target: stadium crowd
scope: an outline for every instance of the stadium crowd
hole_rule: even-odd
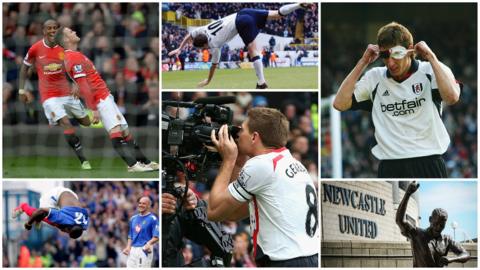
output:
[[[35,104],[28,110],[21,106],[17,98],[19,69],[30,46],[43,37],[42,26],[47,19],[55,19],[63,26],[72,28],[81,39],[79,50],[92,60],[96,68],[106,82],[119,107],[131,126],[158,125],[159,95],[159,27],[158,4],[151,3],[5,3],[3,6],[3,120],[5,124],[25,123],[29,124],[46,123],[38,99],[37,76],[33,74],[27,89],[32,90],[36,98]]]
[[[318,151],[317,142],[318,126],[316,125],[318,117],[317,113],[317,97],[314,92],[292,93],[250,93],[246,92],[232,93],[225,92],[217,93],[196,92],[192,93],[182,92],[164,92],[161,100],[191,101],[202,97],[222,95],[235,95],[237,100],[235,104],[228,105],[234,112],[233,125],[240,125],[246,119],[248,109],[261,106],[277,108],[288,118],[290,125],[290,135],[287,145],[293,156],[305,166],[318,190]],[[247,219],[239,222],[223,222],[223,230],[233,235],[234,247],[232,262],[232,267],[255,267],[255,261],[252,255],[252,239],[249,228],[250,223]],[[209,252],[201,246],[187,239],[184,239],[183,254],[186,265],[201,258],[209,258]],[[189,181],[189,188],[193,190],[197,197],[207,201],[211,187],[217,174],[217,169],[211,169],[207,174],[207,183]],[[192,112],[185,108],[180,108],[179,117],[185,118]],[[175,116],[178,108],[172,107],[167,107],[165,112],[171,116]]]
[[[272,10],[278,9],[282,4],[276,3],[162,3],[162,11],[175,11],[177,20],[183,16],[190,18],[201,19],[218,19],[236,12],[243,8],[267,9]],[[295,35],[295,25],[298,20],[304,19],[304,34],[305,38],[316,38],[318,34],[318,15],[315,8],[314,12],[300,9],[280,20],[269,20],[264,28],[260,32],[272,35],[284,37],[291,37]],[[162,64],[171,64],[177,61],[175,58],[171,59],[168,55],[169,52],[177,48],[188,32],[185,29],[163,21],[162,28]],[[185,61],[191,62],[208,60],[207,52],[203,50],[197,49],[190,45],[182,51],[178,58],[183,67]],[[222,49],[221,61],[242,61],[247,57],[246,53],[246,49],[236,49],[232,50],[226,45]],[[274,51],[275,44],[275,40],[269,42],[269,47],[265,48],[263,54],[268,63],[270,53]],[[300,46],[289,44],[280,50],[305,50],[305,46]],[[301,43],[301,40],[296,40],[292,43]],[[315,51],[316,47],[311,48]]]
[[[122,252],[127,244],[129,225],[129,219],[136,213],[137,199],[142,196],[150,196],[155,202],[150,211],[158,216],[159,189],[158,182],[135,182],[131,181],[113,182],[83,181],[85,182],[71,182],[71,188],[78,196],[81,202],[89,211],[90,224],[87,232],[80,238],[76,240],[70,239],[68,235],[55,229],[50,238],[45,240],[39,248],[34,248],[29,237],[34,232],[24,231],[19,242],[20,253],[18,264],[23,263],[22,260],[30,261],[30,266],[53,267],[125,267],[127,258]],[[153,267],[159,267],[159,247],[155,244]]]
[[[216,20],[237,12],[244,8],[248,8],[272,10],[276,10],[283,4],[277,3],[164,3],[162,7],[162,11],[170,10],[175,11],[177,18],[184,16],[197,19],[211,19]],[[307,38],[313,37],[314,33],[318,33],[318,17],[316,12],[307,12],[301,9],[280,20],[274,20],[268,21],[263,31],[268,34],[287,37],[293,36],[295,31],[295,25],[298,20],[302,18],[305,18],[304,33]]]
[[[454,24],[447,22],[430,21],[419,18],[414,18],[408,22],[399,21],[412,31],[415,43],[421,40],[426,41],[440,60],[451,68],[457,80],[463,83],[463,89],[461,93],[459,102],[451,106],[443,106],[443,120],[451,139],[451,144],[444,156],[449,177],[454,178],[469,178],[476,177],[477,159],[477,96],[476,61],[477,57],[476,40],[476,24],[458,22]],[[357,24],[349,23],[338,24],[329,23],[324,25],[322,44],[322,77],[321,94],[322,98],[326,98],[336,93],[342,81],[360,58],[368,43],[375,40],[366,41],[368,27],[362,27]],[[370,150],[375,144],[374,132],[369,113],[360,111],[348,111],[342,113],[342,131],[343,177],[376,177],[376,170],[379,161],[373,157]],[[324,138],[322,135],[322,156],[321,173],[322,177],[332,177],[332,165],[329,157],[331,152],[330,134],[327,130]],[[329,129],[329,118],[322,114],[322,128]],[[374,66],[381,65],[381,61],[377,61]],[[346,32],[350,35],[337,35]]]

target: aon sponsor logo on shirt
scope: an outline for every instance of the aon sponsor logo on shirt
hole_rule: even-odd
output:
[[[390,103],[386,104],[380,103],[382,113],[391,113],[391,115],[395,117],[405,115],[409,115],[414,113],[417,108],[421,107],[426,100],[425,98],[415,98],[415,100],[412,100],[408,101],[405,99],[400,102]]]

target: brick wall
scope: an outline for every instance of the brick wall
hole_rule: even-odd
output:
[[[413,261],[410,244],[397,242],[375,241],[322,241],[321,254],[321,266],[324,267],[407,267],[413,267]],[[457,268],[468,267],[470,268],[477,267],[477,247],[475,243],[470,244],[461,244],[470,254],[473,258],[466,263],[453,263],[448,266],[450,268],[454,267]]]

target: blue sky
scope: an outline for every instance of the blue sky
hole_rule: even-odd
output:
[[[477,238],[477,185],[476,181],[420,181],[419,195],[420,205],[421,227],[425,228],[429,226],[428,220],[432,210],[439,207],[445,209],[449,213],[447,224],[443,232],[445,234],[454,235],[453,230],[451,225],[454,220],[458,223],[458,227],[456,231],[456,241],[463,241],[465,231],[467,239]]]

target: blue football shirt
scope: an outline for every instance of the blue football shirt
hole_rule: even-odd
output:
[[[130,226],[128,238],[132,239],[132,247],[142,247],[150,240],[154,237],[159,237],[159,225],[158,218],[154,214],[150,213],[148,215],[142,216],[138,214],[133,216],[130,220]]]

